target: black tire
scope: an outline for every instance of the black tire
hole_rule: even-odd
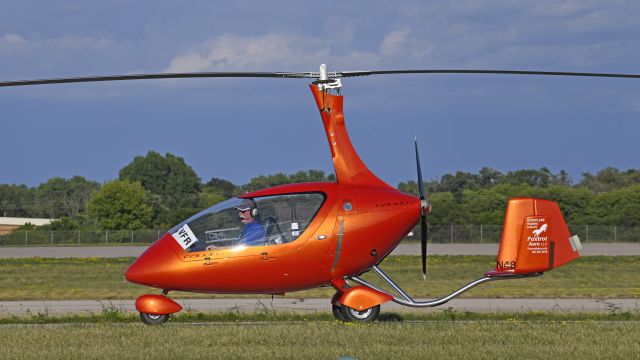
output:
[[[163,324],[168,320],[169,316],[168,314],[151,314],[140,312],[140,316],[143,322],[147,325],[159,325]]]
[[[360,311],[349,307],[345,305],[341,305],[342,315],[347,322],[371,322],[375,321],[378,317],[380,313],[380,304],[367,309]]]
[[[333,314],[337,321],[346,322],[346,320],[343,315],[342,312],[342,306],[337,306],[339,305],[332,304],[332,308]]]

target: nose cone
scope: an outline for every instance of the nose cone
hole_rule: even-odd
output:
[[[167,244],[167,236],[165,236],[153,244],[131,264],[124,274],[127,281],[139,284],[166,289],[171,288],[170,283],[171,276],[181,261]]]

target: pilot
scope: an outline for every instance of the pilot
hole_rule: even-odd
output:
[[[244,226],[240,236],[238,244],[250,246],[263,245],[265,244],[265,227],[260,223],[259,218],[258,209],[256,203],[253,199],[243,199],[239,205],[235,207],[238,210],[240,219]]]

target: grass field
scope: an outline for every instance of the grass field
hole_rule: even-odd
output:
[[[600,321],[630,321],[640,322],[640,310],[624,310],[614,309],[604,312],[566,312],[552,311],[504,312],[480,312],[458,311],[452,308],[444,308],[439,311],[427,312],[419,310],[414,310],[395,312],[383,312],[377,321],[384,323],[389,322],[415,321],[422,322],[449,321],[530,321],[553,322]],[[262,309],[251,312],[232,311],[226,312],[212,312],[194,311],[187,309],[178,313],[171,315],[170,324],[177,323],[226,323],[287,322],[330,321],[335,321],[333,314],[328,311],[320,311],[303,313],[293,311]],[[100,313],[70,313],[52,314],[47,312],[31,313],[16,315],[4,314],[0,313],[0,325],[19,324],[59,324],[120,323],[140,323],[139,313],[121,310],[113,306],[106,306]]]
[[[57,359],[66,358],[98,359],[177,358],[199,359],[224,358],[269,359],[386,359],[409,358],[474,359],[635,359],[640,353],[640,344],[637,337],[640,327],[639,321],[546,321],[496,320],[484,321],[383,322],[363,325],[345,324],[334,321],[324,321],[187,324],[174,323],[159,327],[149,327],[137,324],[0,325],[0,359]]]
[[[134,258],[119,258],[51,259],[35,258],[31,259],[0,259],[0,300],[9,300],[134,299],[141,294],[149,291],[157,293],[158,289],[149,289],[126,282],[121,275]],[[582,258],[537,278],[496,282],[476,287],[462,296],[469,298],[640,298],[640,256],[594,256]],[[392,256],[383,262],[382,268],[411,295],[417,298],[432,298],[442,296],[479,277],[486,271],[492,268],[495,256],[433,256],[428,258],[428,278],[426,282],[422,281],[419,256]],[[320,298],[333,296],[333,288],[320,288],[287,294],[286,297],[307,298]],[[170,295],[176,298],[212,297],[211,295],[175,292]],[[376,279],[374,274],[366,274],[365,278]]]
[[[221,358],[260,359],[282,358],[305,359],[394,359],[399,358],[512,359],[635,359],[640,353],[640,311],[613,311],[601,313],[530,312],[526,313],[470,313],[445,309],[439,312],[406,312],[381,314],[380,322],[369,324],[346,324],[335,321],[331,312],[286,313],[267,310],[250,313],[209,313],[182,311],[163,326],[151,327],[141,325],[138,315],[107,307],[99,314],[71,314],[54,316],[47,313],[0,316],[0,359],[53,359],[72,358],[95,359],[179,358],[200,359]],[[85,299],[132,299],[147,291],[158,293],[158,289],[147,289],[123,281],[122,274],[133,258],[106,259],[90,258],[86,259],[0,259],[0,300]],[[490,283],[471,290],[464,296],[479,298],[640,298],[640,256],[608,257],[585,257],[538,278]],[[418,256],[393,256],[384,261],[382,268],[415,297],[432,298],[448,293],[492,268],[494,256],[433,256],[428,259],[429,277],[426,283],[422,281]],[[333,293],[331,287],[287,294],[287,296],[303,298],[330,297]],[[211,296],[187,293],[172,293],[172,297],[200,297]]]

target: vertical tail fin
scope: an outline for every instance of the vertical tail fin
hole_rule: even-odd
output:
[[[579,252],[581,245],[577,236],[571,236],[557,203],[553,201],[533,198],[514,198],[509,200],[506,213],[497,261],[495,273],[504,273],[525,274],[546,271],[562,265],[579,257]]]

